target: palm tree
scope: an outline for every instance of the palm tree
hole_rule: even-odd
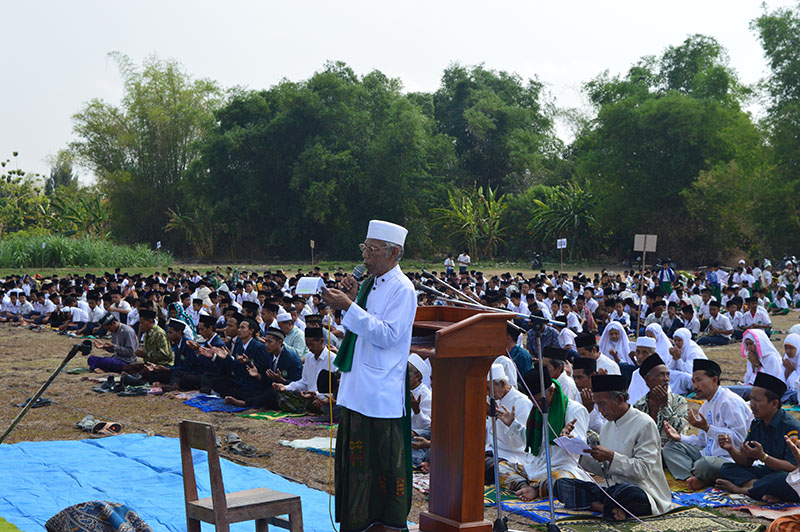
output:
[[[547,241],[558,238],[567,238],[570,243],[569,250],[570,261],[574,258],[572,253],[577,251],[577,258],[582,258],[594,249],[597,233],[598,223],[593,213],[597,202],[593,194],[584,188],[574,181],[569,181],[566,186],[558,186],[554,188],[553,193],[546,203],[538,199],[534,200],[536,206],[533,217],[528,227],[537,237]]]

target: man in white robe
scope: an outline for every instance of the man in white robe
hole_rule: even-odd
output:
[[[516,420],[524,426],[533,405],[530,399],[518,389],[512,387],[503,366],[499,364],[493,364],[490,372],[487,376],[487,403],[493,391],[498,413],[506,411],[513,412]],[[525,443],[513,438],[510,427],[499,420],[493,421],[491,417],[487,415],[486,424],[486,445],[487,457],[496,454],[499,460],[521,463],[525,458]],[[486,479],[493,478],[493,460],[486,459]],[[497,429],[497,449],[493,448],[493,424]]]
[[[336,519],[341,522],[341,530],[362,530],[374,525],[402,529],[406,527],[408,513],[411,507],[411,479],[410,432],[403,429],[411,409],[406,402],[407,389],[406,385],[407,365],[417,301],[414,286],[400,268],[407,230],[399,225],[373,219],[369,224],[366,240],[360,246],[365,266],[370,275],[360,287],[351,275],[341,282],[342,290],[325,288],[321,297],[332,309],[347,311],[341,323],[347,331],[334,362],[342,372],[337,401],[342,408],[336,442]]]
[[[546,456],[544,445],[550,445],[551,472],[553,480],[561,478],[574,478],[589,480],[577,464],[578,455],[571,456],[561,447],[553,443],[553,439],[563,434],[570,434],[585,440],[588,423],[588,413],[581,403],[569,399],[564,395],[558,382],[552,380],[546,367],[543,367],[545,394],[542,394],[538,368],[534,367],[524,376],[525,388],[530,390],[537,404],[542,405],[546,395],[549,411],[548,423],[552,428],[549,432],[549,438],[542,426],[542,416],[538,409],[532,409],[527,420],[521,424],[513,411],[505,409],[499,413],[499,420],[508,427],[508,433],[511,441],[524,446],[527,452],[521,462],[502,461],[499,465],[501,487],[514,491],[521,500],[528,501],[547,495],[548,491]]]
[[[614,360],[599,351],[595,335],[593,334],[583,334],[576,337],[576,345],[578,353],[581,358],[590,358],[596,361],[596,367],[597,371],[607,374],[621,374],[619,366]]]
[[[694,388],[697,398],[705,401],[696,416],[690,409],[687,422],[698,430],[697,435],[684,435],[668,424],[664,428],[672,441],[665,444],[662,454],[665,464],[674,477],[679,480],[686,480],[691,490],[699,491],[713,484],[720,475],[720,470],[723,464],[732,460],[728,452],[719,445],[719,438],[722,434],[730,437],[734,445],[740,446],[743,442],[753,418],[752,412],[745,401],[738,395],[725,388],[720,386],[721,368],[716,362],[704,359],[695,359],[693,369]]]
[[[579,401],[579,392],[573,380],[566,372],[566,364],[568,353],[566,349],[551,346],[543,347],[543,363],[550,373],[551,377],[559,382],[563,391],[568,398],[574,401]]]

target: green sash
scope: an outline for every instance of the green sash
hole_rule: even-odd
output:
[[[560,384],[553,379],[554,391],[553,399],[549,407],[548,416],[548,422],[552,427],[553,430],[548,434],[548,443],[552,444],[554,439],[559,436],[565,425],[566,410],[568,399],[562,390]],[[538,408],[534,407],[531,413],[534,419],[532,431],[529,423],[527,433],[526,450],[530,449],[532,454],[538,456],[543,436],[543,418]]]
[[[333,363],[342,372],[349,372],[352,367],[354,352],[354,348],[358,335],[348,330],[343,339]],[[355,302],[358,306],[366,310],[366,303],[367,299],[375,280],[374,275],[368,278],[361,286]]]

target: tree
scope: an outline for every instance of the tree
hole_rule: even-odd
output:
[[[36,184],[39,174],[29,173],[19,168],[16,160],[19,152],[13,151],[14,164],[12,169],[11,158],[0,162],[0,235],[45,227],[48,201]]]
[[[440,131],[453,138],[458,159],[459,186],[470,186],[474,183],[485,188],[503,187],[509,178],[519,178],[544,171],[546,160],[562,149],[553,130],[553,108],[543,100],[543,84],[533,79],[525,82],[517,75],[489,70],[479,66],[470,68],[455,64],[448,67],[443,74],[441,88],[433,95],[433,111]]]
[[[115,235],[125,241],[161,241],[164,228],[169,220],[168,209],[183,203],[183,186],[187,167],[200,156],[197,145],[214,123],[213,111],[221,104],[221,91],[214,82],[205,79],[195,80],[185,73],[177,62],[148,57],[139,70],[124,54],[112,53],[111,57],[117,61],[124,83],[124,94],[120,108],[94,98],[73,117],[73,128],[78,140],[70,146],[83,163],[97,175],[101,191],[107,196],[112,216],[112,229]]]
[[[503,241],[503,236],[506,230],[502,223],[505,207],[505,195],[498,195],[496,189],[487,189],[485,193],[483,187],[474,188],[468,191],[458,189],[454,192],[448,191],[448,206],[431,209],[439,223],[461,242],[466,241],[471,256],[493,258],[498,247]]]
[[[598,222],[594,214],[596,206],[596,199],[592,193],[574,181],[569,181],[567,185],[554,187],[551,192],[545,200],[534,199],[535,209],[528,228],[533,231],[533,235],[543,241],[549,242],[561,238],[567,238],[570,243],[569,250],[570,261],[574,258],[580,259],[588,256],[595,250],[600,239]]]
[[[796,233],[800,228],[800,210],[795,199],[800,195],[800,106],[800,7],[777,9],[771,12],[766,11],[751,24],[760,39],[771,72],[763,82],[769,102],[768,113],[764,123],[768,138],[770,171],[765,173],[755,191],[760,208],[759,216],[754,219],[754,224],[763,231],[765,247],[779,253],[796,253]],[[782,227],[788,230],[775,230]]]
[[[45,181],[45,194],[49,196],[55,192],[57,188],[61,187],[70,188],[76,188],[78,185],[78,178],[73,169],[73,154],[67,150],[60,150],[57,154],[51,161],[50,175]]]
[[[683,192],[691,188],[703,172],[736,160],[745,176],[751,176],[763,160],[760,134],[748,115],[740,107],[747,94],[728,66],[723,49],[710,37],[692,36],[679,46],[668,48],[660,58],[645,57],[630,68],[625,78],[611,77],[606,73],[586,85],[588,95],[598,111],[596,119],[578,136],[572,149],[577,177],[591,183],[591,190],[597,199],[596,216],[601,226],[613,229],[618,238],[614,243],[618,252],[628,249],[633,233],[659,233],[659,248],[678,258],[697,261],[720,252],[719,240],[711,229],[710,216],[701,209],[690,211]]]

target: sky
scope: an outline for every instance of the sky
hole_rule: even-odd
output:
[[[656,2],[643,0],[479,1],[426,0],[383,1],[317,0],[271,1],[143,0],[131,1],[49,0],[26,2],[2,1],[3,27],[0,38],[0,161],[20,152],[15,164],[28,172],[49,173],[49,159],[72,140],[72,115],[93,97],[117,105],[122,97],[122,82],[116,63],[106,54],[118,50],[138,65],[149,55],[180,61],[189,75],[214,79],[223,87],[268,88],[283,79],[305,80],[329,61],[344,61],[361,75],[376,69],[402,80],[406,91],[436,91],[445,67],[454,62],[516,73],[524,79],[535,78],[544,83],[552,101],[559,107],[589,109],[580,87],[605,70],[622,74],[643,55],[656,55],[696,33],[712,36],[729,51],[730,63],[744,83],[753,84],[768,73],[762,50],[749,23],[763,12],[759,0],[679,0]],[[796,5],[795,1],[766,0],[767,10]],[[568,142],[571,131],[562,124],[557,133]],[[93,179],[86,170],[79,170],[85,184]]]

